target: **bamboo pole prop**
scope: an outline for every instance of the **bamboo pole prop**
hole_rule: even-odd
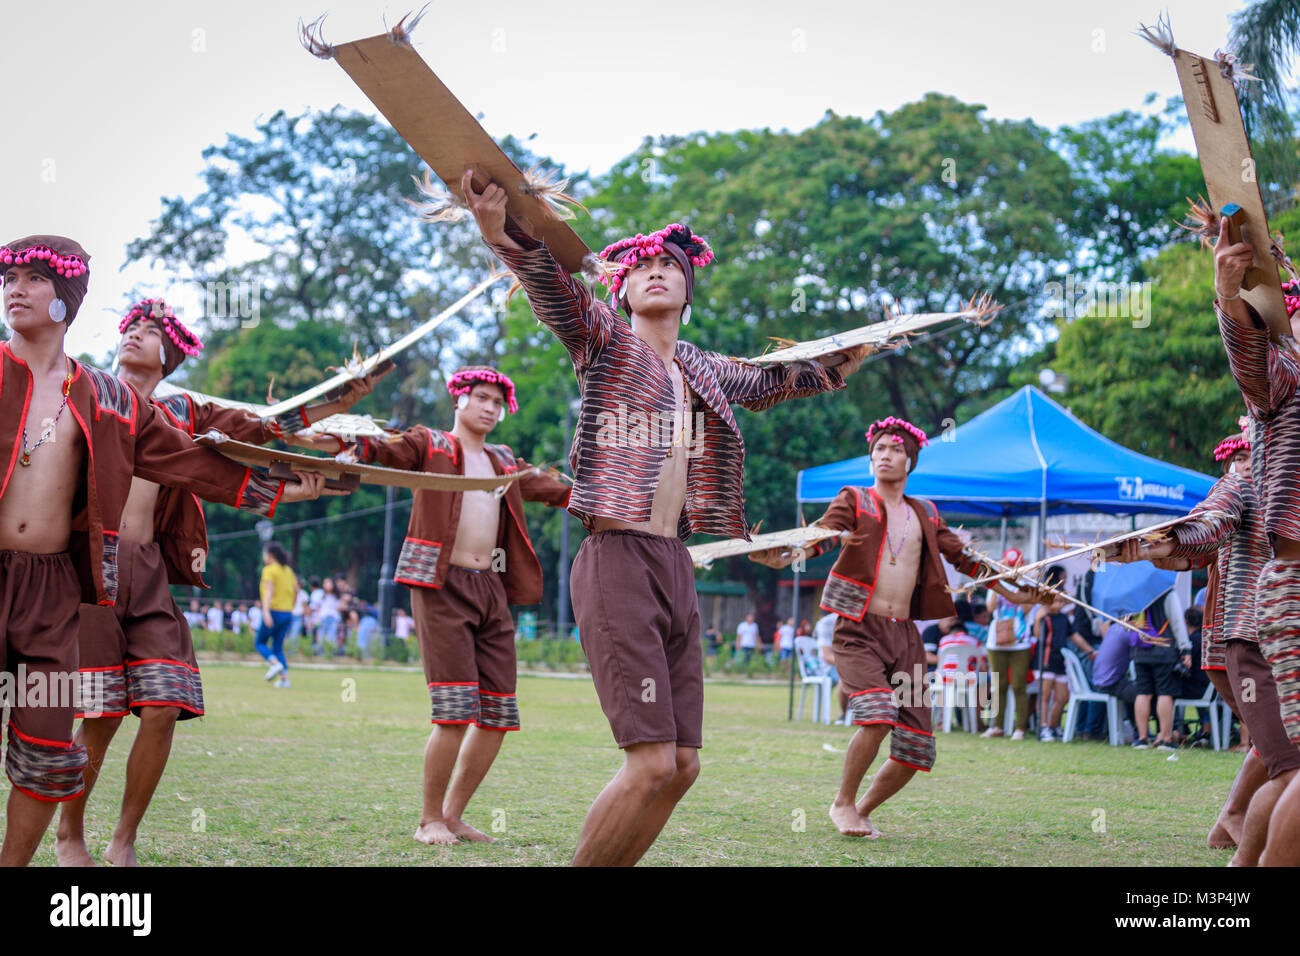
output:
[[[1128,540],[1154,534],[1192,520],[1197,520],[1202,517],[1227,517],[1221,512],[1210,510],[1204,510],[1193,514],[1185,515],[1128,532],[1091,544],[1080,546],[1061,554],[1025,565],[1019,568],[984,577],[971,582],[971,587],[989,584],[991,581],[1003,580],[1012,574],[1025,575],[1029,572],[1080,555],[1098,551],[1104,552],[1100,557],[1105,558],[1105,551]],[[1159,540],[1162,535],[1152,540]]]
[[[414,328],[397,340],[377,353],[364,359],[355,356],[346,361],[338,373],[315,386],[287,400],[273,404],[263,412],[263,417],[277,417],[305,406],[308,402],[325,395],[356,379],[363,378],[381,364],[389,361],[395,356],[426,336],[438,326],[457,313],[494,284],[508,277],[510,273],[494,272],[453,303],[434,316]]]
[[[1026,580],[1025,585],[1065,598],[1072,603],[1084,608],[1101,617],[1128,630],[1141,635],[1149,643],[1166,646],[1170,643],[1168,639],[1157,638],[1153,640],[1151,634],[1128,622],[1115,617],[1064,591],[1059,587]],[[1017,574],[1020,569],[1012,568],[982,553],[968,545],[963,547],[963,554],[990,567],[1002,568],[1006,573]],[[957,593],[966,592],[976,586],[978,582],[973,582],[965,587],[950,589]]]

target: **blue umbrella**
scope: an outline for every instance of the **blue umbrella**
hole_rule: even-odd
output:
[[[1143,611],[1174,586],[1176,579],[1176,572],[1157,569],[1149,560],[1130,564],[1107,562],[1093,576],[1091,603],[1100,610],[1116,617],[1122,617]]]

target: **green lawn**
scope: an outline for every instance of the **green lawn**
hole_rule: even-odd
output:
[[[510,734],[495,766],[469,809],[468,821],[503,838],[499,844],[425,848],[411,839],[420,809],[421,753],[429,729],[427,692],[421,674],[359,668],[339,671],[294,669],[292,690],[275,690],[261,680],[261,669],[215,662],[203,666],[208,717],[179,725],[170,764],[143,828],[139,849],[144,865],[424,865],[563,864],[570,858],[587,806],[621,762],[588,680],[521,676],[519,690],[524,731]],[[1182,750],[1172,762],[1165,753],[1082,743],[1070,744],[984,740],[965,734],[938,735],[938,764],[931,775],[920,774],[873,819],[889,838],[872,842],[841,838],[826,819],[850,729],[785,722],[786,691],[783,687],[708,683],[701,776],[644,862],[656,865],[1224,865],[1228,853],[1205,848],[1205,837],[1242,758],[1237,754]],[[116,817],[126,758],[136,722],[129,718],[115,742],[87,815],[92,853],[101,854]],[[52,827],[34,862],[52,864]],[[355,680],[355,701],[345,700],[347,680]]]

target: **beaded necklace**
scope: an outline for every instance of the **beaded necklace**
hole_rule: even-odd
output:
[[[38,441],[31,448],[27,448],[27,430],[24,425],[22,439],[23,449],[19,461],[21,466],[30,466],[32,453],[52,437],[63,412],[67,406],[72,378],[72,374],[70,362],[65,354],[66,377],[62,387],[62,399],[59,409],[52,421],[43,431]]]

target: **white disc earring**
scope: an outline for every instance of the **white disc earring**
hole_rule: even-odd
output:
[[[505,408],[503,406],[499,411],[498,422],[503,422],[505,419],[507,413]]]
[[[166,350],[164,346],[160,345],[159,351],[160,365],[165,369],[167,363],[166,354]]]
[[[468,394],[463,394],[459,396],[458,395],[456,405],[457,409],[463,409],[467,407],[469,403],[469,398]]]
[[[67,308],[65,303],[62,299],[56,298],[51,301],[48,309],[51,320],[55,322],[61,322],[65,320],[67,315]]]
[[[681,325],[685,326],[688,324],[691,316],[691,305],[688,303],[683,310],[681,318]]]

